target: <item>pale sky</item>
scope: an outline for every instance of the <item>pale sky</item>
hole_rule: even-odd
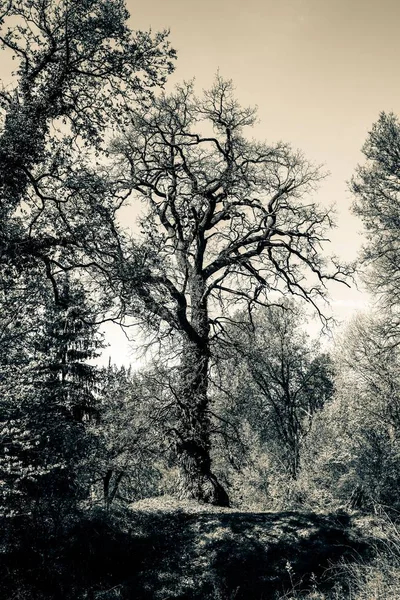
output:
[[[323,163],[331,175],[323,183],[315,198],[327,205],[335,203],[338,212],[337,227],[331,234],[332,245],[325,250],[348,260],[355,258],[362,241],[362,223],[348,212],[352,201],[346,183],[351,177],[357,164],[362,161],[361,148],[372,125],[382,111],[400,113],[400,83],[399,70],[400,48],[400,0],[241,0],[150,0],[146,2],[127,0],[133,28],[171,29],[170,39],[178,54],[175,73],[170,79],[170,84],[195,77],[199,91],[210,86],[217,69],[223,77],[233,79],[239,100],[245,105],[258,105],[260,121],[252,133],[255,137],[273,142],[281,139],[304,151],[307,157],[317,163]],[[346,321],[358,310],[363,309],[367,301],[366,294],[334,284],[331,289],[333,312],[338,320]],[[111,347],[111,354],[123,358],[128,346],[119,335],[119,344]]]
[[[382,110],[400,115],[400,79],[399,75],[400,43],[400,0],[182,0],[127,0],[133,29],[171,29],[170,40],[177,52],[176,71],[170,79],[169,88],[174,83],[195,77],[198,90],[209,87],[218,69],[224,78],[232,78],[236,86],[238,99],[245,105],[258,105],[260,122],[249,135],[272,142],[281,139],[304,151],[306,157],[317,163],[323,163],[331,174],[314,198],[325,204],[335,203],[338,210],[338,227],[331,235],[332,245],[325,250],[347,259],[354,258],[363,239],[357,232],[362,230],[361,222],[349,213],[351,198],[346,184],[362,157],[360,150],[372,125]],[[346,319],[365,303],[365,296],[355,290],[347,291],[344,286],[335,285],[331,290],[334,312],[338,319]],[[121,335],[113,333],[112,359],[118,361],[130,362],[128,346]]]
[[[217,69],[223,77],[233,79],[239,100],[245,105],[257,105],[260,122],[249,135],[272,142],[281,139],[304,151],[305,155],[316,163],[323,163],[330,174],[314,198],[327,205],[336,204],[338,228],[329,235],[332,242],[325,250],[347,260],[354,259],[363,240],[361,222],[349,212],[352,200],[346,184],[363,158],[360,151],[369,130],[381,111],[400,113],[400,83],[399,70],[400,48],[400,0],[204,0],[200,2],[192,0],[150,0],[146,2],[127,0],[132,26],[137,29],[171,29],[170,39],[178,54],[175,72],[168,85],[195,77],[199,91],[210,86]],[[336,284],[331,289],[333,313],[338,320],[345,321],[365,306],[368,300],[365,293]],[[122,356],[128,347],[120,337],[118,355]]]
[[[198,2],[191,0],[153,0],[146,3],[127,0],[134,28],[171,28],[170,40],[178,53],[177,68],[170,83],[195,77],[199,90],[209,86],[218,68],[223,77],[232,78],[237,88],[237,95],[242,104],[258,105],[260,124],[252,131],[255,137],[269,141],[283,140],[304,151],[307,157],[318,163],[324,163],[331,174],[318,193],[318,200],[328,204],[335,202],[340,213],[339,228],[332,236],[334,251],[348,257],[353,256],[360,242],[356,234],[362,224],[348,213],[351,200],[346,184],[362,157],[360,150],[372,125],[382,110],[400,114],[400,79],[398,74],[400,54],[400,2],[396,0],[241,0],[205,0]]]

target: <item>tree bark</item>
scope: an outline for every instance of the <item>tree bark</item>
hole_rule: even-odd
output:
[[[178,464],[180,473],[179,478],[178,492],[180,497],[221,506],[229,506],[229,500],[228,495],[211,470],[210,444],[210,419],[208,411],[209,402],[208,395],[209,341],[209,322],[206,303],[203,291],[204,287],[200,277],[192,280],[191,291],[191,324],[199,337],[196,341],[185,339],[183,343],[180,376],[179,419],[177,445]]]

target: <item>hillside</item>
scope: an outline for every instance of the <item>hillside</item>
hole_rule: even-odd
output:
[[[345,582],[340,582],[340,571],[334,568],[341,561],[349,562],[368,554],[367,541],[349,514],[326,514],[296,511],[259,513],[217,508],[189,502],[180,502],[167,498],[141,501],[125,509],[114,510],[107,515],[102,511],[91,512],[63,534],[43,541],[42,552],[39,544],[34,551],[25,546],[6,558],[7,577],[2,579],[8,594],[17,580],[28,595],[5,596],[43,600],[49,598],[101,600],[123,599],[127,600],[208,599],[263,600],[294,597],[288,592],[309,593],[318,589],[319,594],[307,597],[320,598],[334,588],[336,598],[346,598]]]

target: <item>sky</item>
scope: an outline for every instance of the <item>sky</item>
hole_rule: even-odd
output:
[[[224,77],[234,80],[238,99],[245,105],[257,105],[260,122],[251,133],[254,137],[271,142],[283,140],[302,150],[308,158],[323,166],[330,173],[313,198],[325,205],[335,204],[337,212],[337,228],[330,233],[331,244],[325,252],[336,254],[344,260],[354,260],[363,242],[362,224],[350,211],[352,198],[347,186],[357,164],[363,162],[361,149],[369,131],[381,111],[400,113],[400,79],[399,75],[400,37],[398,31],[400,20],[400,2],[396,0],[244,0],[150,0],[146,2],[127,0],[132,27],[136,29],[170,29],[170,40],[178,55],[175,72],[170,78],[166,89],[171,89],[175,83],[194,78],[198,91],[210,87],[217,70]],[[364,291],[335,284],[330,289],[334,317],[344,323],[358,311],[366,308],[370,299]],[[111,355],[118,360],[129,352],[129,346],[118,333],[113,332],[111,338],[120,341],[111,345]]]
[[[171,28],[170,39],[178,54],[176,73],[170,78],[170,84],[195,77],[198,90],[209,87],[217,70],[225,77],[233,79],[239,100],[244,104],[257,105],[260,122],[252,132],[255,137],[269,141],[285,140],[304,151],[307,157],[318,163],[323,163],[331,175],[320,188],[317,199],[326,204],[335,203],[339,212],[338,229],[332,236],[334,251],[347,257],[354,256],[362,240],[356,233],[362,228],[360,222],[348,212],[352,201],[346,183],[351,177],[357,164],[362,161],[361,148],[372,125],[382,110],[400,114],[400,79],[398,75],[400,52],[400,37],[397,32],[400,21],[400,3],[396,0],[274,0],[204,0],[198,3],[191,0],[155,0],[145,3],[127,0],[134,28]]]
[[[176,83],[195,78],[197,91],[210,87],[217,70],[223,77],[233,79],[238,99],[245,105],[257,105],[260,122],[251,133],[256,138],[270,142],[282,140],[303,151],[308,159],[323,165],[331,174],[322,184],[314,199],[326,205],[336,204],[338,226],[330,235],[331,243],[325,252],[337,254],[344,260],[354,259],[363,241],[361,222],[349,212],[352,201],[347,184],[358,163],[362,162],[361,148],[372,125],[382,111],[400,113],[400,79],[399,74],[400,38],[398,31],[400,20],[400,2],[396,0],[166,0],[127,0],[132,29],[153,30],[170,29],[170,40],[178,55],[175,73],[170,77],[167,90]],[[367,303],[366,293],[337,284],[331,287],[332,307],[337,320],[346,320]],[[113,329],[106,334],[112,345],[104,355],[111,354],[112,360],[129,363],[132,359],[128,344],[119,330]]]

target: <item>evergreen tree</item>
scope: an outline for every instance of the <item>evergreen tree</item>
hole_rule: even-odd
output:
[[[3,501],[6,506],[11,488],[24,498],[28,510],[39,509],[44,500],[48,509],[51,502],[59,512],[61,499],[69,509],[80,498],[86,497],[89,487],[88,474],[85,463],[91,443],[91,437],[87,428],[87,421],[96,417],[96,390],[98,383],[97,367],[87,362],[96,356],[101,343],[97,328],[91,324],[92,316],[81,286],[75,282],[65,280],[60,291],[58,305],[48,292],[43,294],[43,304],[36,307],[36,313],[31,319],[32,329],[30,337],[24,337],[25,345],[23,357],[18,364],[3,364],[1,385],[3,393],[1,407],[2,460],[0,467],[6,475]]]

